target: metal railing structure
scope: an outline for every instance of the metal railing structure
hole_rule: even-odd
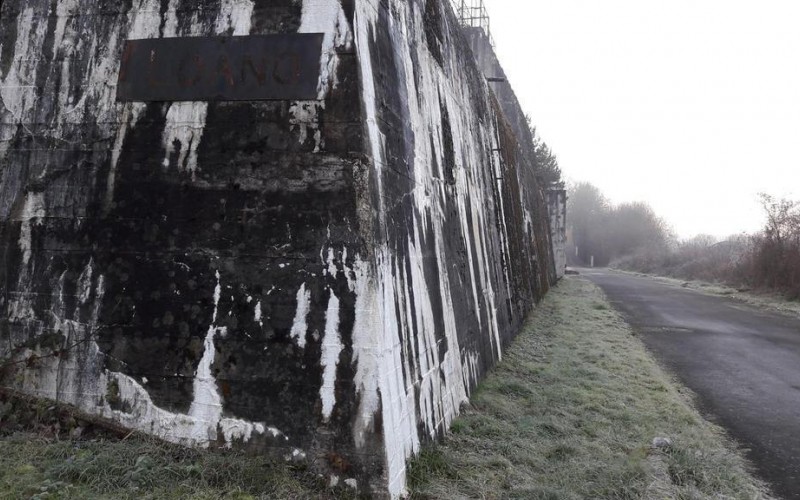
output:
[[[490,25],[490,20],[488,12],[486,8],[484,0],[450,0],[461,25],[467,27],[481,28],[489,39],[492,46],[494,46],[494,42],[491,34]]]

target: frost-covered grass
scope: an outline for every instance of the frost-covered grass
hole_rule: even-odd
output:
[[[150,498],[169,499],[194,498],[198,499],[303,498],[324,493],[325,489],[310,477],[296,476],[288,467],[249,457],[228,453],[211,453],[195,452],[136,437],[125,441],[52,441],[33,434],[16,434],[2,440],[3,451],[0,455],[0,498],[93,498],[126,499]]]
[[[320,479],[302,466],[279,462],[230,451],[205,451],[188,449],[138,435],[118,435],[90,426],[85,429],[93,435],[75,436],[75,430],[86,424],[56,410],[46,402],[30,404],[12,399],[0,398],[0,499],[214,499],[245,500],[287,498],[353,498],[353,492],[346,488],[331,489]]]
[[[757,291],[740,288],[736,288],[720,283],[714,283],[698,280],[686,280],[619,269],[613,269],[616,271],[643,277],[647,277],[663,283],[702,292],[713,295],[728,297],[768,311],[794,316],[800,316],[800,300],[789,300],[779,293],[766,291]]]
[[[33,434],[17,434],[0,440],[0,498],[75,499],[141,499],[235,499],[240,500],[262,498],[345,498],[353,496],[345,491],[329,490],[314,476],[303,470],[257,458],[228,453],[192,451],[137,437],[123,441],[52,441]]]
[[[659,498],[766,498],[765,487],[748,473],[748,466],[720,429],[703,419],[691,403],[689,394],[661,369],[596,287],[583,279],[568,277],[550,293],[505,356],[503,363],[487,377],[460,418],[454,422],[450,436],[441,445],[428,447],[410,464],[410,485],[415,498],[536,498],[559,499],[608,498],[620,499]],[[672,447],[653,449],[651,444],[657,436],[671,439]]]

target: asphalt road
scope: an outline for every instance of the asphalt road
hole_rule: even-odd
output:
[[[776,494],[785,499],[800,499],[800,319],[763,311],[731,299],[710,295],[647,278],[598,269],[581,269],[581,274],[601,287],[614,305],[634,328],[654,355],[686,385],[698,395],[701,411],[712,420],[721,425],[744,447],[758,474],[769,483]]]

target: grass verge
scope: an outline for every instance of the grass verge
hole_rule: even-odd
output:
[[[410,465],[410,488],[414,498],[491,498],[562,499],[606,498],[621,499],[660,498],[768,498],[764,485],[749,474],[747,464],[721,429],[703,419],[691,403],[688,391],[679,387],[657,364],[596,286],[580,278],[568,277],[548,295],[497,368],[484,380],[443,444],[426,448]],[[656,437],[669,438],[670,446],[656,448],[651,444]]]
[[[800,317],[800,301],[788,299],[779,293],[738,288],[719,283],[714,283],[698,280],[687,280],[614,268],[615,271],[653,279],[660,282],[709,294],[731,298],[770,312],[777,312],[789,316]]]
[[[63,409],[46,402],[32,402],[4,395],[0,400],[0,499],[184,499],[227,499],[231,500],[317,498],[354,498],[354,493],[346,488],[328,488],[324,481],[301,465],[270,460],[263,457],[249,456],[233,451],[208,451],[188,449],[136,434],[121,435],[81,420]]]

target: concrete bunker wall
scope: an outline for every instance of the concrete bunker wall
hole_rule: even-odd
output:
[[[401,494],[405,484],[405,461],[422,443],[444,433],[480,377],[501,358],[503,349],[553,279],[545,200],[520,159],[519,143],[481,74],[449,6],[442,0],[125,0],[5,0],[0,8],[0,204],[0,382],[7,388],[75,405],[93,414],[177,443],[198,446],[241,446],[256,452],[307,460],[319,470],[358,482],[359,488]],[[324,32],[317,100],[297,101],[117,103],[115,86],[126,39]]]
[[[536,177],[534,139],[528,119],[521,106],[514,90],[495,52],[491,39],[481,28],[467,27],[464,31],[469,41],[477,64],[489,81],[494,94],[513,135],[517,140],[517,149],[523,177],[522,190],[523,196],[528,196],[528,204],[537,206],[538,189],[525,189],[531,186],[539,186],[547,192],[547,208],[549,216],[549,230],[555,267],[552,271],[552,278],[559,279],[566,273],[566,194],[560,195],[561,189],[557,186],[545,186]],[[536,227],[536,231],[539,235],[545,228]],[[534,219],[535,223],[540,223],[541,219]]]
[[[404,485],[404,461],[418,449],[419,443],[443,433],[484,373],[502,358],[503,347],[515,336],[528,312],[549,287],[553,267],[544,200],[535,180],[527,176],[517,141],[475,60],[469,44],[449,5],[443,1],[376,0],[358,3],[355,28],[371,167],[369,177],[371,209],[362,225],[373,253],[369,270],[378,289],[368,291],[380,303],[382,342],[377,348],[392,355],[378,357],[379,388],[390,491],[398,494]],[[360,364],[363,356],[359,342],[353,347]],[[359,393],[369,395],[373,387]]]

